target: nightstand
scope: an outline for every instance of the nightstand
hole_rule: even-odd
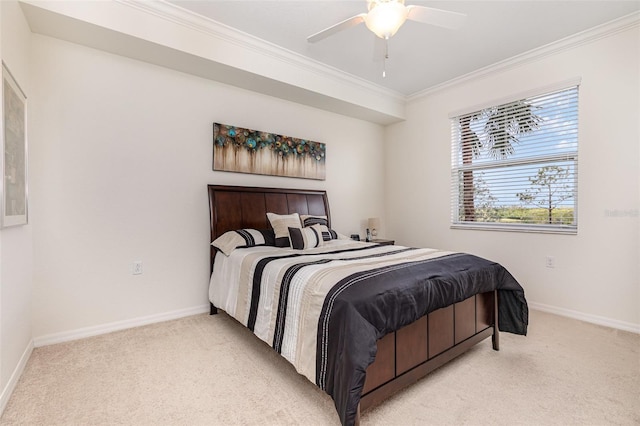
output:
[[[395,240],[383,239],[373,239],[369,242],[376,243],[382,245],[393,245],[395,244]],[[363,240],[361,241],[365,241],[367,240]]]

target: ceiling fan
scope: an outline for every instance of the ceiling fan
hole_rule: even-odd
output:
[[[315,43],[340,31],[356,26],[363,22],[366,24],[367,28],[381,38],[387,40],[394,35],[407,19],[419,22],[451,29],[459,28],[464,22],[466,18],[466,14],[428,7],[415,5],[405,5],[403,0],[368,0],[368,13],[361,13],[307,37],[308,42]]]

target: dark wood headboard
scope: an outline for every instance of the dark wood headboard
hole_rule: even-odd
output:
[[[208,185],[208,190],[210,210],[211,242],[226,232],[232,230],[247,228],[260,229],[269,229],[270,225],[267,219],[266,213],[288,214],[293,213],[317,215],[325,215],[331,225],[329,206],[326,190],[309,190],[255,187]]]

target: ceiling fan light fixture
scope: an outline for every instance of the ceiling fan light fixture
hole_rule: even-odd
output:
[[[346,19],[307,37],[308,43],[314,43],[341,31],[354,27],[364,22],[369,30],[376,34],[379,38],[387,40],[395,34],[403,24],[407,20],[453,29],[459,28],[463,23],[466,15],[461,13],[414,5],[405,6],[404,0],[368,0],[368,13],[361,13]]]
[[[407,19],[407,10],[403,1],[397,1],[393,0],[389,1],[381,0],[376,1],[371,1],[369,7],[369,11],[364,19],[367,27],[380,38],[387,39],[394,35]]]

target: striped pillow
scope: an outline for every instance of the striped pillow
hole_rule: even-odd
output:
[[[228,257],[236,248],[245,247],[251,247],[261,245],[274,245],[274,239],[270,230],[242,229],[240,230],[228,231],[211,243],[211,245],[223,252]]]
[[[324,241],[328,241],[334,239],[338,239],[339,237],[336,231],[333,230],[328,227],[328,220],[327,216],[305,215],[301,215],[300,218],[304,227],[307,227],[316,224],[320,225],[322,232],[322,236]]]
[[[302,228],[300,217],[297,213],[286,215],[281,215],[273,213],[267,213],[267,217],[275,233],[275,245],[278,247],[290,247],[289,232],[289,227],[298,228]]]
[[[296,228],[292,227],[288,228],[292,249],[302,250],[319,247],[323,245],[322,232],[318,224],[303,228]]]

